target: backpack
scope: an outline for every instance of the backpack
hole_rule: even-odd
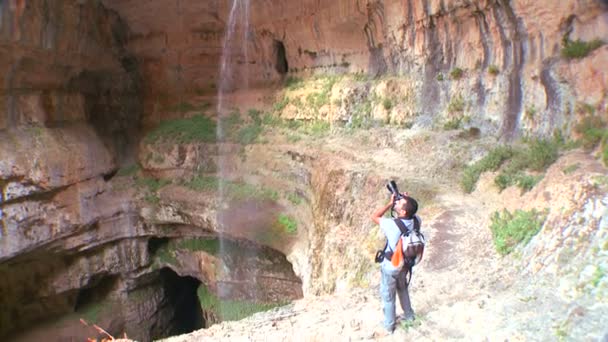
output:
[[[413,217],[414,223],[414,227],[412,231],[408,230],[404,223],[398,218],[393,220],[401,232],[401,236],[397,243],[394,251],[388,246],[390,251],[385,254],[386,258],[391,260],[391,264],[396,268],[401,268],[407,261],[408,268],[411,269],[419,260],[421,258],[424,251],[425,241],[424,235],[420,231],[420,220],[415,216]]]

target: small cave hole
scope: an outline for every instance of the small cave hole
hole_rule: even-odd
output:
[[[147,249],[150,256],[151,255],[155,255],[158,250],[169,243],[169,238],[151,237],[148,241]]]
[[[282,41],[275,40],[274,43],[275,65],[275,69],[279,74],[284,75],[288,72],[289,68],[288,63],[286,56],[286,50],[284,45]]]
[[[188,333],[200,329],[204,327],[204,321],[197,294],[197,290],[201,283],[198,279],[189,276],[181,277],[172,270],[168,268],[162,268],[160,271],[160,278],[165,295],[165,300],[168,306],[174,309],[172,321],[172,325],[169,330],[170,336]]]
[[[108,182],[109,181],[117,174],[118,169],[115,169],[103,175],[103,177],[104,181]]]

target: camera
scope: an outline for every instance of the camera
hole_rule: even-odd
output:
[[[386,186],[390,193],[395,195],[395,201],[397,201],[404,198],[404,197],[399,191],[396,182],[393,180],[391,180]]]

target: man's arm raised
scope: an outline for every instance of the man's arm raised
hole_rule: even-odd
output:
[[[391,199],[389,203],[384,206],[377,209],[371,216],[372,222],[373,220],[376,224],[380,224],[380,220],[387,210],[388,210],[392,207],[394,200],[395,196],[391,194]]]

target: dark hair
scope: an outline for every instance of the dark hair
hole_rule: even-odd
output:
[[[410,219],[415,215],[418,209],[418,205],[417,201],[413,198],[408,196],[403,197],[406,201],[403,208],[407,213],[407,218]]]

